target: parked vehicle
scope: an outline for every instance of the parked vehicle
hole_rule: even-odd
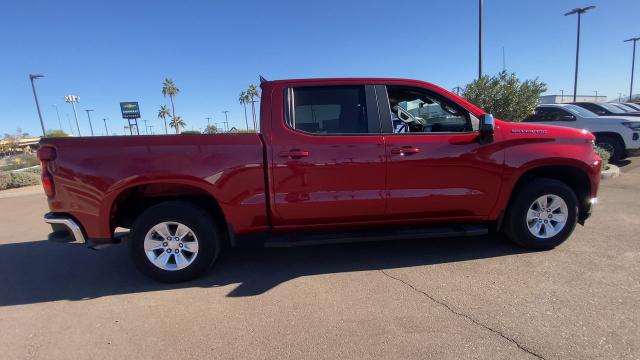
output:
[[[640,104],[634,103],[625,103],[623,104],[635,110],[636,111],[640,111]]]
[[[596,145],[608,151],[611,155],[610,160],[615,161],[625,157],[628,151],[640,149],[640,119],[636,117],[632,117],[627,114],[615,116],[599,116],[594,113],[576,105],[566,104],[545,104],[537,107],[535,113],[523,122],[542,122],[549,125],[556,125],[581,129],[585,129],[593,133],[596,138]]]
[[[620,115],[629,116],[640,116],[640,112],[628,112],[608,103],[579,102],[575,102],[571,104],[573,104],[588,110],[599,116],[622,116]]]
[[[620,103],[608,103],[618,108],[627,113],[636,113],[639,111],[634,108],[626,104]]]
[[[221,249],[248,241],[273,246],[284,246],[370,239],[397,239],[481,235],[494,228],[519,245],[534,249],[551,249],[568,239],[577,223],[584,224],[596,200],[602,161],[593,148],[594,136],[587,131],[534,124],[501,122],[459,96],[431,84],[412,79],[322,79],[263,81],[260,114],[261,134],[249,134],[43,138],[39,152],[43,168],[43,182],[51,212],[44,219],[54,227],[50,240],[87,244],[95,248],[118,242],[116,227],[130,229],[127,240],[133,260],[143,273],[162,281],[184,281],[198,276],[216,260]]]

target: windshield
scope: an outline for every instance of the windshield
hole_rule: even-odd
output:
[[[625,104],[618,103],[614,104],[611,104],[621,109],[626,112],[636,112],[637,110],[630,106]]]
[[[602,103],[598,104],[598,105],[613,113],[619,114],[623,114],[626,112],[619,108],[610,104]]]
[[[576,105],[566,105],[562,107],[567,110],[573,114],[582,117],[596,117],[598,116],[594,113],[588,110]]]

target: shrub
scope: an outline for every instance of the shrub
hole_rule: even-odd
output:
[[[68,137],[69,135],[65,132],[62,130],[48,130],[46,133],[46,137]]]
[[[21,171],[26,172],[37,174],[40,175],[42,170],[40,166],[36,167],[32,167]]]
[[[11,172],[11,181],[8,187],[14,188],[26,186],[36,185],[40,184],[40,175],[30,172]]]
[[[10,173],[4,172],[0,172],[0,190],[4,190],[8,188],[11,182],[11,177]]]
[[[2,170],[8,171],[9,170],[13,170],[20,169],[37,165],[39,165],[39,161],[35,154],[22,154],[8,159],[7,164]]]
[[[475,80],[465,86],[461,95],[465,98],[501,120],[510,121],[521,121],[533,113],[539,99],[540,95],[546,91],[546,84],[536,79],[522,81],[513,73],[509,74],[505,70],[493,77],[487,76]]]
[[[602,159],[602,170],[607,170],[609,167],[608,162],[609,164],[610,153],[606,150],[602,148],[598,147],[596,147],[597,152]]]

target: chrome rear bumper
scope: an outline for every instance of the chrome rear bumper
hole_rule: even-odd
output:
[[[62,215],[58,215],[51,213],[44,214],[44,221],[53,226],[54,232],[50,234],[49,239],[54,241],[81,244],[85,244],[86,240],[80,226],[77,222],[70,218]]]

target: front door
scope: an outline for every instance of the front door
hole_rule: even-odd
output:
[[[273,119],[272,160],[271,173],[272,179],[273,223],[276,228],[315,225],[327,225],[375,220],[384,217],[385,197],[385,149],[380,127],[373,86],[355,85],[339,85],[335,86],[311,86],[288,88],[284,90],[285,111],[282,117]]]
[[[480,218],[489,214],[498,196],[502,175],[503,151],[493,144],[482,145],[477,141],[479,121],[477,117],[444,95],[426,89],[402,86],[376,86],[379,96],[385,102],[380,104],[382,127],[386,139],[387,173],[387,193],[388,197],[387,212],[389,219],[445,219]]]

